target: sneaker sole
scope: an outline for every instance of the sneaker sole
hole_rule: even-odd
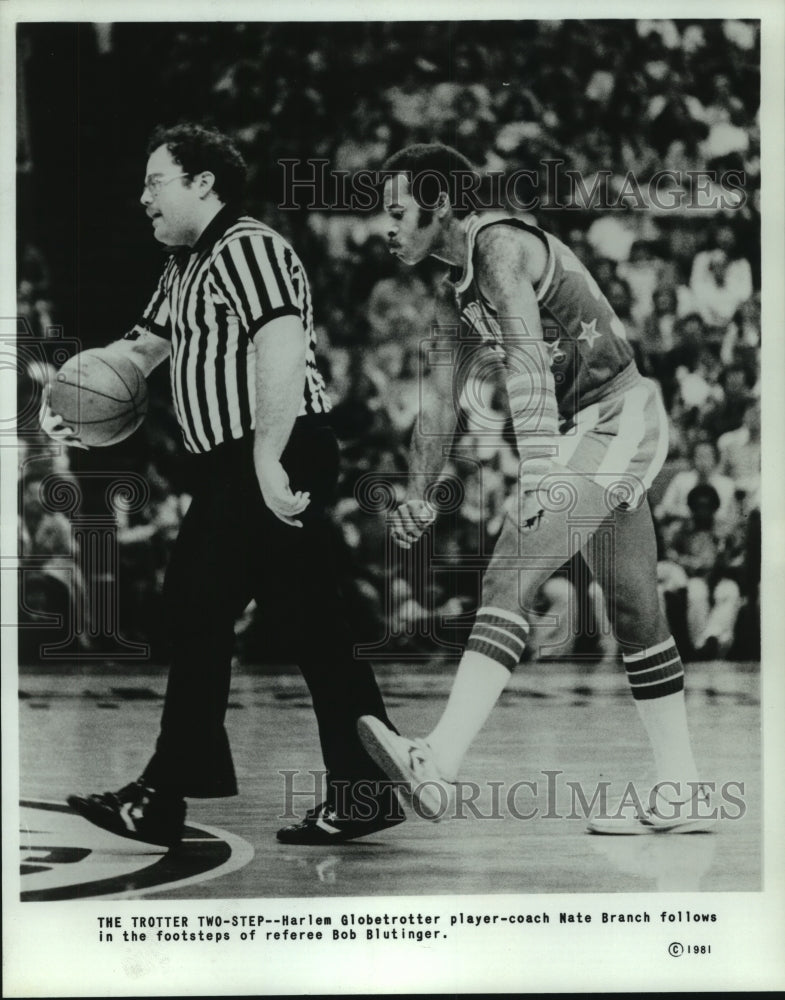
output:
[[[400,793],[409,802],[416,813],[432,822],[438,822],[444,817],[445,803],[431,788],[422,783],[415,784],[406,759],[400,753],[390,737],[394,736],[381,721],[371,716],[363,716],[358,720],[357,731],[365,748],[373,760],[390,778],[398,783]]]
[[[276,838],[277,842],[291,846],[336,846],[341,844],[350,843],[358,839],[374,835],[399,825],[405,820],[401,818],[400,820],[389,821],[375,825],[369,829],[363,829],[350,832],[341,831],[333,835],[321,830],[317,830],[288,835],[283,831],[278,831]]]
[[[706,833],[710,832],[714,829],[716,821],[711,819],[697,819],[695,820],[690,820],[674,825],[656,825],[644,820],[643,825],[646,829],[653,833],[689,834],[694,833]]]
[[[623,820],[617,822],[608,820],[607,825],[603,825],[601,821],[594,823],[590,822],[586,829],[588,833],[593,835],[616,836],[665,835],[678,835],[711,832],[714,826],[714,821],[701,819],[668,826],[657,826],[638,819],[627,822]]]
[[[66,801],[70,808],[84,819],[93,825],[114,835],[138,842],[160,847],[173,848],[179,845],[181,841],[181,836],[166,839],[146,837],[129,830],[122,825],[114,813],[98,809],[76,796],[69,796]]]

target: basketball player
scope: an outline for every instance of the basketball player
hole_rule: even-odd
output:
[[[170,847],[180,842],[188,797],[223,797],[237,794],[234,766],[225,726],[235,622],[253,597],[262,608],[274,595],[287,603],[280,626],[311,691],[328,779],[327,801],[309,812],[303,821],[278,832],[278,839],[289,844],[335,844],[391,826],[403,820],[388,781],[362,748],[356,730],[358,716],[369,712],[388,721],[370,666],[355,662],[334,566],[327,508],[337,476],[338,447],[328,423],[326,389],[316,365],[309,278],[292,247],[275,231],[237,209],[247,168],[231,139],[215,131],[187,124],[155,132],[150,142],[141,202],[156,240],[171,250],[156,291],[136,327],[108,349],[135,362],[145,375],[169,358],[174,405],[191,465],[193,499],[181,526],[164,584],[164,605],[172,660],[156,751],[138,779],[116,792],[68,798],[69,804],[91,822],[124,836]],[[83,444],[44,401],[41,424],[54,439],[76,447]]]
[[[456,364],[434,366],[434,378],[421,394],[422,412],[411,443],[409,495],[393,514],[393,535],[404,548],[413,545],[435,517],[426,499],[428,486],[439,478],[455,425],[455,374],[482,370],[490,351],[500,358],[520,457],[518,492],[508,500],[507,515],[483,580],[481,603],[444,712],[426,739],[404,739],[374,717],[360,719],[359,730],[372,757],[414,798],[418,813],[436,821],[442,816],[465,753],[486,720],[534,632],[530,620],[538,589],[577,550],[581,551],[608,598],[631,692],[654,753],[656,784],[634,816],[624,809],[589,822],[595,833],[688,832],[706,827],[696,807],[705,801],[690,743],[683,691],[683,666],[658,604],[655,534],[646,493],[667,454],[667,422],[657,385],[639,375],[622,325],[590,274],[562,242],[537,227],[509,217],[477,216],[460,198],[471,186],[472,166],[460,153],[441,145],[415,145],[396,153],[385,165],[383,192],[390,252],[410,266],[430,256],[450,265],[450,284],[437,331],[440,358],[452,352]]]

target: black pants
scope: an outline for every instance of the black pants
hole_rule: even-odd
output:
[[[237,785],[224,721],[229,692],[235,621],[253,597],[261,608],[275,594],[276,608],[284,597],[287,612],[279,622],[311,693],[329,782],[377,780],[383,776],[364,751],[356,732],[356,719],[367,712],[389,721],[372,671],[367,663],[355,662],[332,550],[332,534],[326,512],[338,473],[338,448],[333,433],[320,418],[299,417],[282,458],[293,491],[310,490],[311,503],[301,517],[303,528],[292,527],[278,520],[265,505],[254,472],[251,438],[225,444],[193,461],[195,476],[192,502],[182,524],[164,584],[164,607],[171,646],[171,664],[160,732],[155,753],[142,776],[152,787],[198,798],[236,795]],[[264,767],[264,755],[260,748],[259,764]]]

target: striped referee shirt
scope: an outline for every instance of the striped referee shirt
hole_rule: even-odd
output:
[[[174,406],[187,450],[204,454],[227,440],[241,438],[254,429],[256,400],[254,337],[265,324],[278,317],[292,315],[300,318],[307,338],[305,387],[299,415],[325,413],[329,408],[324,382],[316,364],[311,295],[304,267],[287,241],[267,225],[224,206],[212,220],[192,248],[182,248],[171,255],[142,318],[126,336],[134,340],[144,329],[171,341],[171,384]]]

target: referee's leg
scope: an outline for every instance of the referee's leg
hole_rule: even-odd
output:
[[[330,782],[347,783],[387,780],[368,755],[357,736],[356,723],[361,715],[372,714],[390,724],[370,663],[353,659],[353,640],[336,567],[335,536],[327,510],[332,499],[338,466],[338,446],[330,429],[317,423],[299,420],[283,458],[293,490],[305,489],[311,492],[311,504],[302,517],[303,529],[285,528],[276,534],[273,550],[278,571],[274,582],[280,591],[289,595],[286,628],[291,638],[291,645],[312,696],[325,764]]]
[[[154,755],[142,776],[154,788],[194,797],[230,796],[238,793],[233,764],[224,722],[229,693],[235,622],[252,596],[249,551],[254,548],[249,511],[256,509],[238,459],[227,448],[227,461],[205,460],[194,498],[183,522],[166,575],[163,604],[170,656],[170,668],[160,733]]]
[[[115,792],[68,796],[70,807],[94,824],[126,838],[173,847],[182,837],[186,811],[185,798],[235,795],[237,787],[224,721],[229,689],[235,619],[249,599],[250,582],[247,570],[247,532],[243,525],[243,512],[251,508],[252,497],[232,468],[216,468],[226,451],[200,460],[202,473],[193,494],[193,501],[183,521],[167,573],[163,603],[170,642],[170,670],[160,733],[154,754],[140,778]]]

